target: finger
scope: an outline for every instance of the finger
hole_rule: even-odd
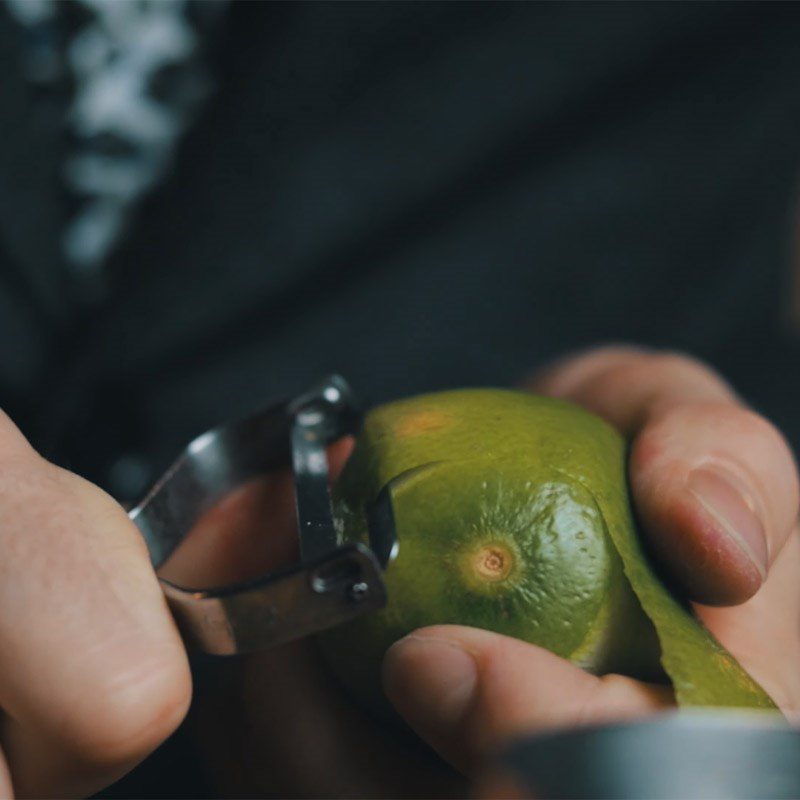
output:
[[[384,687],[388,697],[410,725],[443,756],[467,773],[484,757],[514,736],[541,730],[643,716],[673,703],[670,688],[646,684],[616,675],[596,677],[541,648],[516,639],[476,629],[453,626],[435,626],[415,632],[391,647],[384,660]]]
[[[789,446],[771,423],[742,405],[730,387],[707,367],[686,356],[608,348],[583,355],[550,370],[538,385],[543,390],[574,401],[599,414],[633,439],[630,462],[630,480],[635,505],[643,524],[643,532],[660,563],[689,598],[707,604],[737,604],[752,596],[762,586],[769,568],[788,539],[800,507],[797,471]]]
[[[0,606],[0,705],[3,709],[0,736],[16,795],[66,796],[91,793],[121,775],[146,755],[176,728],[188,707],[190,680],[185,653],[154,575],[141,536],[117,503],[91,484],[40,459],[6,418],[0,420]]]

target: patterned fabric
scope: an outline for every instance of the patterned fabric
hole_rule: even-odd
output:
[[[88,292],[102,285],[105,265],[130,225],[140,201],[166,176],[179,142],[209,94],[213,84],[207,62],[207,41],[225,8],[224,0],[196,3],[185,0],[6,0],[6,7],[26,33],[25,70],[28,80],[41,87],[63,87],[71,93],[66,129],[67,141],[61,179],[75,204],[61,242],[65,263]]]

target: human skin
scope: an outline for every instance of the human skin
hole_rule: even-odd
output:
[[[0,418],[0,637],[0,796],[82,796],[102,788],[142,759],[177,727],[188,709],[192,691],[186,656],[138,532],[122,509],[97,487],[40,459],[8,418]],[[669,690],[618,676],[593,677],[541,648],[491,633],[453,625],[420,630],[391,647],[384,662],[384,684],[389,698],[419,736],[441,756],[375,724],[350,704],[324,671],[311,642],[299,642],[249,657],[222,662],[204,676],[192,723],[220,794],[291,796],[463,796],[463,777],[477,781],[482,795],[495,796],[505,791],[486,770],[491,751],[522,733],[647,715],[673,703]],[[712,632],[764,686],[791,719],[800,710],[800,540],[797,469],[784,439],[772,425],[745,407],[729,386],[708,368],[687,357],[624,347],[605,347],[561,360],[527,382],[534,391],[568,398],[598,413],[631,437],[630,484],[648,546]],[[211,581],[253,574],[291,556],[291,506],[275,511],[274,502],[284,494],[286,475],[252,484],[202,522],[191,543],[166,570],[178,581],[189,563]],[[255,524],[270,507],[278,547],[260,558],[254,554]],[[343,463],[350,446],[346,441],[329,453],[335,465]],[[211,558],[225,536],[226,559]]]

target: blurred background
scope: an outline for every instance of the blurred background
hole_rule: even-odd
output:
[[[800,446],[800,268],[797,202],[800,168],[800,5],[788,3],[200,3],[165,0],[4,0],[0,6],[0,402],[44,455],[100,484],[122,502],[133,502],[195,433],[299,390],[333,370],[345,375],[367,404],[426,390],[465,385],[509,385],[559,354],[606,341],[622,341],[683,350],[709,361]],[[200,770],[180,734],[115,790],[117,796],[202,796]]]

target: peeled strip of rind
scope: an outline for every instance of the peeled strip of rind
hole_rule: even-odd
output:
[[[751,677],[730,652],[725,649],[687,608],[677,601],[654,572],[639,540],[624,484],[620,483],[620,492],[609,486],[604,494],[596,497],[610,537],[622,561],[625,574],[645,613],[653,624],[660,642],[662,665],[673,686],[678,706],[747,707],[777,710],[777,706],[764,689]],[[608,436],[608,458],[616,461],[615,468],[625,474],[627,449],[622,439]]]

